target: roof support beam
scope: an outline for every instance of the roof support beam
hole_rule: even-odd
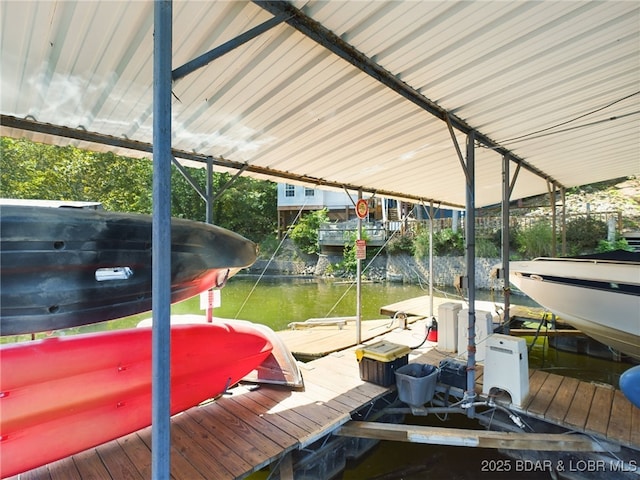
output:
[[[471,178],[466,164],[454,131],[449,115],[446,115],[445,118],[452,141],[454,146],[464,174],[465,174],[465,177],[467,185],[471,185]]]
[[[303,12],[287,2],[272,0],[252,0],[255,4],[275,15],[283,14],[288,17],[286,21],[289,25],[348,62],[423,109],[445,122],[448,118],[454,128],[468,135],[473,129],[477,142],[504,155],[509,155],[513,161],[520,164],[529,171],[546,180],[561,185],[549,175],[530,164],[493,140],[477,131],[460,118],[449,112],[408,85],[318,22],[307,16]]]
[[[231,187],[242,174],[246,171],[249,166],[248,164],[245,164],[236,172],[232,178],[228,180],[224,186],[211,198],[211,202],[215,202],[227,189]]]
[[[360,185],[346,184],[303,175],[297,175],[284,171],[267,168],[229,160],[222,157],[213,157],[202,154],[180,150],[172,149],[172,156],[185,160],[207,164],[210,160],[213,166],[223,168],[247,171],[254,174],[272,178],[298,181],[314,185],[318,187],[327,187],[340,189],[359,190],[382,196],[420,203],[432,201],[442,205],[462,209],[462,205],[446,202],[442,202],[426,197],[411,195],[405,195],[399,196],[397,192],[379,189],[374,191]],[[0,125],[4,128],[10,128],[41,133],[96,144],[116,147],[133,151],[151,153],[152,145],[148,143],[91,132],[83,129],[78,129],[38,122],[30,119],[23,119],[6,115],[0,115]]]
[[[204,54],[201,55],[172,71],[172,80],[175,81],[180,79],[200,68],[205,66],[214,60],[255,38],[286,20],[287,16],[283,14],[278,14],[271,19],[241,34],[232,40],[228,41]]]
[[[196,181],[189,173],[185,168],[185,167],[180,164],[176,158],[172,156],[172,163],[178,170],[189,184],[206,203],[208,199],[207,193],[202,190]]]

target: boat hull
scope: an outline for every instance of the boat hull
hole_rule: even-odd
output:
[[[4,478],[68,456],[145,427],[151,424],[152,386],[151,328],[131,329],[47,339],[3,346],[0,352],[2,367],[0,374],[1,439],[0,474]],[[271,354],[272,346],[262,333],[250,325],[217,323],[204,325],[172,325],[171,333],[171,415],[183,411],[223,392],[261,364]]]
[[[526,262],[510,262],[510,282],[541,305],[557,315],[564,321],[596,340],[640,361],[640,266],[632,263],[617,263],[592,260],[558,259],[537,260]]]
[[[182,315],[172,315],[169,322],[173,325],[188,324],[207,324],[221,322],[232,327],[245,325],[257,330],[272,344],[272,350],[269,356],[253,371],[242,378],[242,382],[277,385],[295,389],[304,389],[304,383],[301,371],[298,367],[298,363],[280,336],[269,327],[265,325],[253,323],[249,321],[214,317],[209,321],[205,315],[184,314]],[[153,323],[152,317],[139,321],[137,327],[151,327]]]
[[[129,214],[72,208],[57,208],[11,205],[1,205],[0,214],[0,334],[7,335],[40,332],[89,324],[145,312],[151,310],[152,274],[152,217],[148,215]],[[255,244],[239,235],[214,225],[180,219],[171,219],[171,303],[179,302],[212,287],[224,285],[226,279],[255,261],[257,253]]]
[[[625,371],[621,376],[619,382],[621,390],[630,402],[640,409],[640,364]]]

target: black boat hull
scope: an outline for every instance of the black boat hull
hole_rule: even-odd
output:
[[[148,215],[117,213],[82,209],[3,205],[0,209],[0,334],[7,335],[40,332],[89,324],[141,313],[151,309],[152,252],[151,244],[152,217]],[[241,269],[250,266],[256,260],[256,245],[242,236],[217,226],[180,219],[171,219],[171,303],[179,302],[214,286],[222,286],[226,279]]]

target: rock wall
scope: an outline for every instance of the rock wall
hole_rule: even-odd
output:
[[[363,262],[363,276],[373,281],[384,281],[427,284],[429,277],[429,260],[416,260],[413,256],[406,254],[395,254],[393,255],[380,255],[371,262],[367,261]],[[334,267],[342,261],[342,255],[320,255],[316,256],[306,255],[288,259],[277,258],[270,260],[260,259],[248,270],[252,273],[262,273],[274,275],[310,275],[324,277],[345,276]],[[466,274],[466,265],[464,257],[443,256],[434,258],[434,285],[452,287],[456,276]],[[483,289],[502,288],[502,281],[490,277],[492,267],[500,263],[500,258],[476,258],[476,288]]]
[[[405,283],[428,282],[429,274],[429,260],[418,260],[407,254],[387,256],[386,278],[391,281],[401,281]],[[450,256],[434,256],[433,263],[434,286],[452,286],[456,277],[460,275],[466,275],[466,263],[464,257]],[[502,261],[498,258],[476,258],[475,265],[475,286],[481,289],[502,288],[502,281],[491,278],[491,269]]]

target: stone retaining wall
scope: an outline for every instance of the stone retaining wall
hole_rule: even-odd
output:
[[[419,261],[409,254],[397,254],[395,255],[382,255],[378,257],[369,265],[368,261],[363,263],[364,276],[372,280],[408,283],[427,283],[429,276],[429,264],[428,259]],[[343,260],[341,255],[320,255],[290,260],[276,259],[271,261],[260,259],[248,270],[252,273],[260,273],[282,275],[300,275],[331,276],[336,275],[334,266]],[[456,276],[466,274],[466,266],[464,257],[457,257],[443,256],[434,258],[434,285],[452,287]],[[500,263],[500,258],[476,258],[476,288],[482,289],[501,288],[503,282],[491,278],[490,274],[493,266]]]

